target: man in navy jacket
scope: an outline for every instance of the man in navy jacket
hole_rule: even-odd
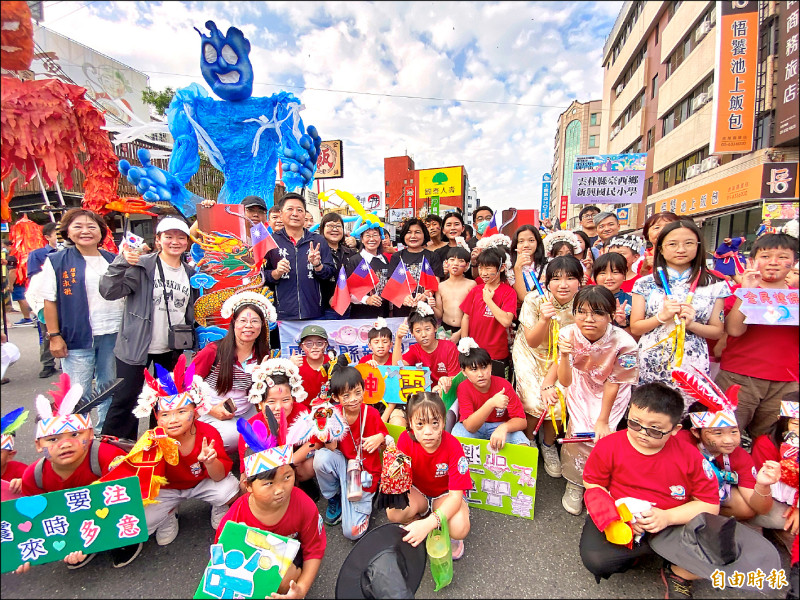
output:
[[[285,227],[277,232],[273,236],[278,247],[269,251],[266,256],[263,269],[267,283],[274,284],[278,319],[283,320],[319,319],[324,311],[321,299],[319,282],[334,275],[335,267],[329,246],[323,237],[304,228],[306,210],[304,197],[295,193],[288,193],[280,199],[281,219]]]

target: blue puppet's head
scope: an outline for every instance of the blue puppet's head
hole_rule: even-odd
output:
[[[215,94],[223,100],[232,101],[241,101],[251,97],[253,84],[253,71],[249,56],[251,47],[249,42],[238,28],[230,27],[224,37],[213,21],[206,21],[205,26],[210,31],[210,35],[206,36],[196,28],[201,37],[201,71],[204,78]]]

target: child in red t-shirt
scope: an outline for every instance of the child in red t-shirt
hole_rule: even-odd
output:
[[[211,405],[204,395],[203,380],[190,369],[186,369],[183,354],[177,362],[173,375],[157,364],[158,382],[146,372],[144,386],[133,414],[142,419],[152,409],[155,413],[157,425],[179,444],[179,459],[176,465],[166,464],[164,475],[168,483],[161,486],[156,502],[145,505],[145,512],[149,535],[155,533],[157,545],[168,545],[178,536],[179,526],[176,510],[187,499],[201,500],[211,504],[211,527],[216,530],[222,518],[239,493],[239,481],[230,473],[232,461],[226,453],[221,435],[215,427],[197,419],[197,414],[206,414]]]
[[[598,441],[584,467],[585,502],[589,513],[580,541],[580,553],[584,565],[598,580],[628,570],[652,552],[669,554],[671,558],[662,569],[662,578],[667,588],[667,597],[691,597],[692,580],[701,578],[699,572],[709,577],[716,566],[702,559],[703,553],[682,527],[702,514],[717,515],[719,511],[718,490],[713,470],[696,448],[677,438],[684,407],[683,397],[676,390],[662,383],[650,383],[638,387],[632,394],[626,430],[613,433]],[[653,508],[637,513],[631,527],[635,539],[627,546],[607,541],[604,531],[621,518],[614,501],[634,499],[650,503]],[[773,563],[779,566],[780,560],[773,546],[763,538],[755,536],[740,552],[748,554],[746,560],[768,572]],[[735,534],[739,540],[745,526],[737,523]]]
[[[292,362],[286,359],[277,358],[265,360],[255,367],[252,374],[253,382],[249,395],[250,402],[258,404],[259,412],[248,420],[249,425],[259,422],[267,424],[266,410],[269,410],[276,418],[280,418],[281,410],[286,417],[287,426],[291,426],[300,415],[310,412],[309,406],[302,403],[306,397],[298,369]],[[307,481],[314,477],[313,462],[309,459],[319,446],[312,443],[304,443],[293,450],[293,461],[298,482]],[[238,445],[240,465],[244,464],[246,442],[240,435]],[[241,470],[240,485],[243,486],[246,478],[244,470]]]
[[[492,374],[510,380],[510,354],[508,340],[508,332],[517,313],[517,297],[515,289],[507,283],[505,268],[505,251],[496,247],[489,247],[482,251],[477,258],[479,279],[483,281],[470,290],[460,307],[463,312],[461,331],[461,339],[472,337],[479,347],[486,349],[492,360]]]
[[[410,427],[398,439],[397,450],[410,458],[412,486],[408,494],[408,505],[405,509],[387,508],[387,516],[390,521],[404,524],[408,534],[402,539],[415,547],[425,540],[429,533],[440,526],[439,518],[434,511],[441,510],[447,519],[451,540],[453,560],[461,558],[464,552],[464,540],[470,529],[469,510],[463,494],[472,488],[472,482],[463,448],[457,439],[445,430],[446,410],[443,402],[438,394],[423,392],[410,396],[407,407]]]
[[[436,319],[431,308],[424,303],[420,303],[411,313],[407,320],[398,327],[393,352],[393,363],[400,365],[420,365],[429,368],[433,390],[444,394],[449,390],[453,377],[459,373],[458,352],[456,345],[448,340],[439,340],[436,336],[437,324]],[[410,330],[416,341],[404,355],[402,352],[402,340]]]
[[[720,370],[716,378],[717,384],[724,389],[736,384],[741,385],[736,416],[741,433],[748,431],[753,439],[772,430],[778,417],[781,399],[787,394],[798,390],[798,374],[797,357],[800,350],[797,325],[778,325],[745,324],[745,317],[740,308],[743,300],[731,295],[726,301],[725,329],[728,335],[727,342],[720,359]],[[747,267],[742,275],[742,288],[785,289],[787,297],[798,292],[787,288],[786,277],[798,258],[798,240],[783,233],[764,235],[757,239],[750,252]],[[780,351],[769,352],[770,347]]]
[[[27,419],[28,413],[23,406],[4,415],[0,424],[0,479],[6,483],[3,487],[3,501],[14,499],[21,495],[22,483],[22,475],[27,467],[24,463],[12,460],[17,453],[14,447],[15,432]]]
[[[529,445],[529,441],[524,432],[526,421],[524,410],[512,385],[505,379],[492,375],[492,361],[488,352],[482,348],[471,338],[462,338],[459,343],[460,365],[467,379],[459,384],[457,391],[459,422],[453,427],[452,434],[458,437],[489,440],[489,448],[498,451],[507,443]]]
[[[298,368],[307,397],[303,402],[310,405],[313,400],[318,397],[323,386],[328,380],[328,372],[326,365],[330,362],[326,353],[329,343],[327,331],[319,325],[308,325],[301,331],[299,343],[304,355],[295,354],[289,358]]]
[[[360,372],[353,367],[348,366],[346,356],[340,355],[331,373],[330,390],[332,400],[340,405],[335,408],[345,419],[349,428],[338,442],[334,440],[315,452],[313,464],[321,494],[329,501],[324,518],[325,524],[334,525],[341,521],[344,537],[353,540],[359,539],[367,530],[372,507],[372,499],[376,490],[381,468],[381,451],[388,433],[385,425],[375,407],[363,404],[364,383]],[[352,481],[348,481],[349,472],[353,472]]]
[[[368,345],[372,353],[361,358],[360,364],[366,363],[373,367],[384,366],[393,364],[392,348],[393,338],[392,332],[384,318],[379,317],[368,333]],[[382,406],[382,420],[387,423],[405,428],[407,424],[404,406],[390,403]]]

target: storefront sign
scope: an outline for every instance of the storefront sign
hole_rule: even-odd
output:
[[[551,179],[550,173],[543,175],[542,182],[541,214],[542,218],[549,218],[550,212]]]
[[[778,69],[776,75],[777,90],[774,141],[775,145],[781,145],[797,141],[800,136],[797,105],[800,94],[798,87],[798,64],[800,57],[798,38],[800,31],[800,8],[797,2],[779,2]]]
[[[418,197],[426,199],[436,196],[443,197],[461,196],[462,192],[462,167],[450,167],[446,168],[419,170],[419,190]]]
[[[717,45],[710,149],[710,153],[745,153],[752,151],[753,139],[759,43],[759,25],[758,2],[754,0],[742,0],[733,2],[717,2]]]
[[[561,196],[559,211],[559,223],[566,223],[567,218],[568,196]]]
[[[590,155],[576,156],[572,176],[572,190],[570,197],[571,204],[596,204],[600,203],[621,204],[641,203],[643,194],[647,153],[636,154]],[[567,218],[564,214],[562,222]]]
[[[343,177],[343,167],[342,144],[342,140],[334,140],[330,141],[323,141],[321,144],[317,164],[317,168],[315,176],[316,179],[330,179]]]
[[[375,192],[357,193],[353,194],[359,201],[367,212],[371,212],[375,211],[379,216],[383,216],[385,213],[385,206],[382,192],[377,191]]]

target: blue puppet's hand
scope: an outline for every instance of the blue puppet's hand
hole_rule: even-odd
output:
[[[293,135],[285,135],[283,146],[280,153],[283,172],[283,180],[289,190],[308,186],[313,180],[320,148],[322,141],[314,126],[309,126],[306,134],[301,135],[300,139],[295,139]]]
[[[130,183],[136,186],[138,192],[144,199],[152,202],[157,201],[167,201],[171,203],[187,216],[192,216],[186,210],[191,208],[186,204],[192,195],[172,174],[151,164],[151,158],[149,150],[141,148],[136,152],[142,166],[138,167],[132,165],[126,160],[120,160],[119,167],[120,173],[125,176]]]

